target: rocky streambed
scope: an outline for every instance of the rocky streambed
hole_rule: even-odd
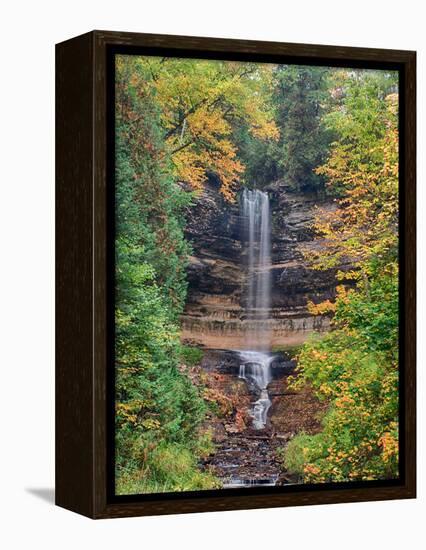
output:
[[[318,432],[325,405],[319,402],[308,388],[295,392],[288,387],[288,378],[294,371],[296,364],[289,353],[275,353],[271,365],[271,379],[268,385],[268,394],[271,402],[264,427],[257,430],[253,425],[253,404],[259,399],[259,390],[254,383],[241,378],[241,359],[239,351],[206,350],[198,372],[198,380],[204,384],[207,398],[216,404],[216,411],[209,416],[205,429],[212,431],[215,452],[204,460],[202,466],[212,472],[221,479],[224,488],[248,487],[260,485],[279,485],[298,482],[296,478],[284,470],[280,456],[280,452],[293,437],[302,430],[309,434]]]
[[[217,451],[211,459],[205,463],[222,480],[223,488],[246,487],[258,485],[278,485],[281,481],[281,468],[276,453],[278,446],[278,441],[271,438],[269,434],[259,435],[255,432],[247,430],[237,434],[230,434],[226,441],[219,445]]]
[[[205,429],[211,431],[216,451],[204,460],[203,466],[220,478],[225,488],[267,484],[272,485],[296,482],[282,467],[282,450],[298,432],[314,433],[320,430],[320,421],[325,405],[319,402],[308,388],[295,392],[289,385],[289,378],[296,366],[292,352],[270,353],[266,351],[299,346],[314,332],[329,331],[330,319],[328,315],[313,315],[308,306],[309,302],[317,303],[335,297],[336,269],[320,272],[309,265],[303,252],[318,247],[318,240],[311,228],[319,207],[326,210],[336,208],[333,200],[315,194],[295,193],[282,181],[276,181],[261,189],[244,189],[235,203],[226,202],[214,182],[207,182],[202,193],[188,210],[185,235],[192,247],[187,273],[189,286],[186,306],[181,319],[181,336],[184,344],[204,349],[204,358],[193,374],[203,388],[205,399],[211,403],[211,411]]]

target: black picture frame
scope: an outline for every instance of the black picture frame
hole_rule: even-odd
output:
[[[416,52],[341,47],[99,31],[93,31],[56,45],[56,433],[56,504],[92,518],[99,518],[257,508],[311,504],[414,498],[416,494],[416,383],[415,348],[416,314],[415,281],[416,273],[415,234],[416,190]],[[119,53],[349,67],[399,70],[400,79],[400,313],[400,409],[401,439],[400,476],[397,480],[288,486],[178,493],[120,496],[114,495],[114,315],[114,56]]]

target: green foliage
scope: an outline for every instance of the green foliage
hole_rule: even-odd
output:
[[[328,161],[317,171],[327,177],[327,184],[341,196],[336,209],[325,215],[320,214],[315,226],[322,237],[324,246],[311,256],[317,269],[325,269],[346,260],[351,262],[355,269],[337,274],[342,282],[352,280],[352,287],[338,286],[336,303],[309,304],[312,313],[334,312],[334,329],[322,339],[305,344],[299,356],[298,373],[292,384],[296,389],[308,384],[320,399],[330,404],[322,421],[323,430],[315,435],[299,434],[289,444],[284,453],[284,464],[289,470],[299,474],[305,482],[316,482],[391,479],[398,476],[398,308],[399,304],[398,283],[398,142],[396,108],[395,75],[361,71],[337,73],[335,81],[336,103],[325,119],[340,138],[332,144]]]
[[[200,364],[203,357],[204,353],[202,349],[196,347],[186,346],[182,346],[181,351],[181,359],[183,363],[189,366],[194,366]]]
[[[277,171],[284,180],[295,190],[315,190],[322,189],[324,185],[324,178],[314,172],[315,168],[325,160],[333,134],[322,122],[329,94],[327,77],[331,74],[329,69],[322,67],[280,65],[276,72],[276,84],[275,97],[277,113],[277,124],[280,129],[280,140],[276,150]]]
[[[336,329],[319,341],[305,345],[299,357],[298,376],[292,385],[296,389],[309,382],[318,398],[331,404],[323,420],[323,430],[317,435],[300,434],[289,443],[285,455],[284,463],[288,469],[301,475],[306,482],[316,482],[385,479],[395,478],[398,474],[398,356],[397,352],[398,302],[397,277],[396,272],[385,275],[376,272],[367,289],[361,284],[360,288],[348,292],[345,297],[337,299]]]
[[[125,470],[120,477],[120,494],[136,494],[199,490],[217,488],[221,488],[221,483],[212,475],[199,471],[196,458],[192,452],[184,445],[161,442],[159,445],[154,446],[143,463],[143,469],[137,470],[137,474],[131,475]]]
[[[242,120],[237,120],[234,125],[234,139],[238,146],[239,155],[245,167],[244,184],[253,187],[261,187],[275,180],[282,178],[294,191],[312,190],[321,191],[324,187],[325,177],[314,172],[318,165],[325,161],[334,132],[324,123],[323,118],[328,109],[330,97],[330,87],[329,78],[332,73],[330,69],[319,67],[280,65],[274,68],[273,78],[269,84],[269,90],[264,93],[265,101],[274,117],[275,123],[279,131],[279,140],[260,140],[250,133],[250,126]]]
[[[116,216],[117,234],[128,240],[133,238],[144,247],[144,260],[153,266],[156,280],[165,299],[169,301],[169,311],[179,314],[183,305],[186,292],[185,268],[189,247],[183,236],[183,210],[191,201],[191,195],[182,191],[170,175],[170,160],[166,154],[160,121],[160,112],[152,90],[147,90],[131,85],[132,75],[136,70],[140,78],[148,76],[138,62],[138,58],[129,57],[127,63],[123,64],[117,74],[116,161]]]
[[[278,179],[281,174],[278,167],[277,161],[278,151],[278,145],[275,140],[261,140],[251,134],[249,126],[242,121],[237,121],[234,127],[234,139],[238,147],[238,155],[245,167],[242,182],[245,186],[252,188],[260,188]]]
[[[333,142],[325,165],[316,170],[317,174],[329,176],[329,189],[335,196],[343,195],[355,185],[350,176],[357,174],[358,183],[363,183],[375,190],[368,180],[369,175],[379,176],[382,172],[386,151],[386,138],[393,137],[387,135],[389,129],[397,130],[396,118],[397,108],[392,109],[392,97],[397,98],[397,73],[361,70],[356,71],[336,70],[329,76],[329,84],[331,91],[331,98],[328,102],[328,108],[324,114],[322,122],[327,131],[339,139]],[[382,185],[382,192],[387,189]]]
[[[131,57],[118,70],[117,89],[116,193],[116,472],[116,489],[118,494],[129,494],[141,491],[170,491],[215,486],[212,476],[200,472],[196,462],[201,454],[200,427],[207,408],[198,390],[178,367],[181,349],[179,338],[178,317],[182,310],[186,293],[185,266],[189,248],[183,237],[183,208],[192,199],[170,177],[159,121],[159,113],[152,95],[132,84],[132,72],[144,70]]]

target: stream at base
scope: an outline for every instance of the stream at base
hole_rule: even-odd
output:
[[[289,379],[294,375],[297,365],[292,352],[278,351],[272,354],[262,352],[222,350],[207,350],[203,358],[201,373],[202,379],[207,380],[209,391],[218,396],[225,407],[212,413],[204,426],[211,433],[214,450],[200,462],[200,466],[218,478],[224,489],[230,489],[288,485],[300,483],[298,476],[287,471],[282,463],[283,451],[294,436],[300,433],[315,434],[321,430],[321,419],[327,408],[327,403],[320,402],[308,387],[296,392],[289,386]],[[254,361],[258,353],[262,353],[261,358],[266,369],[260,369],[262,363]],[[268,395],[265,403],[258,403],[262,398],[262,388]]]
[[[272,486],[276,485],[280,474],[280,467],[275,458],[274,448],[268,439],[257,439],[249,433],[243,434],[233,437],[226,444],[216,455],[215,460],[216,470],[220,475],[223,484],[223,488],[229,488],[263,486]]]
[[[254,351],[239,351],[240,364],[239,377],[245,380],[249,387],[252,386],[252,390],[259,397],[252,403],[251,414],[253,421],[253,428],[257,430],[263,430],[267,423],[267,418],[268,412],[271,406],[271,402],[268,391],[268,386],[272,378],[271,369],[271,364],[274,359],[274,355],[262,352]]]
[[[275,486],[279,481],[282,470],[276,455],[276,448],[283,444],[275,436],[268,417],[272,404],[271,398],[269,394],[268,387],[272,380],[272,362],[277,359],[277,355],[264,352],[245,350],[233,352],[239,365],[238,379],[243,380],[247,387],[247,391],[251,398],[248,408],[248,418],[247,427],[244,431],[236,433],[229,433],[225,441],[221,443],[210,463],[216,474],[222,481],[224,488],[239,488],[261,486]]]
[[[251,424],[246,431],[230,438],[227,444],[215,456],[216,469],[220,474],[225,488],[263,486],[274,486],[277,482],[280,471],[268,428],[268,413],[272,404],[268,390],[272,377],[271,365],[275,357],[270,352],[270,333],[268,321],[271,315],[271,269],[270,246],[270,219],[269,198],[267,193],[257,190],[244,189],[241,198],[241,215],[243,242],[245,242],[246,273],[245,298],[245,341],[247,349],[237,351],[239,363],[239,378],[245,381],[252,399],[249,410]]]
[[[239,372],[239,378],[245,380],[250,392],[255,396],[250,408],[250,415],[252,419],[252,428],[242,437],[235,437],[230,445],[223,450],[223,458],[222,469],[228,474],[224,479],[224,488],[263,486],[275,486],[279,476],[280,469],[275,457],[275,453],[270,441],[270,434],[265,432],[268,420],[268,412],[272,404],[268,391],[268,386],[272,378],[271,367],[274,356],[264,352],[245,350],[238,353],[240,363]],[[237,453],[239,459],[236,463],[228,459]]]

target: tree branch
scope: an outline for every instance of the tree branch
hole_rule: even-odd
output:
[[[176,148],[170,152],[170,155],[172,155],[180,151],[185,148],[194,143],[194,141],[192,140],[190,141],[185,143]]]
[[[207,102],[206,98],[199,102],[194,105],[183,114],[180,118],[179,122],[178,122],[171,128],[167,131],[163,139],[167,139],[177,131],[181,126],[187,117],[192,114],[201,106]]]

